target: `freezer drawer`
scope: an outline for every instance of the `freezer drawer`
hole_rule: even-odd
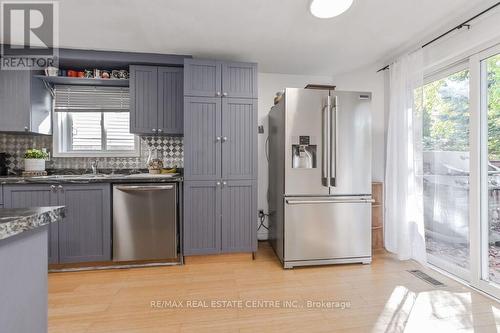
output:
[[[305,197],[301,198],[297,197],[292,198],[288,197],[285,201],[284,250],[284,261],[313,261],[330,260],[340,262],[339,259],[348,259],[344,262],[352,262],[354,258],[371,257],[371,197],[365,197]],[[359,260],[365,262],[367,260]]]

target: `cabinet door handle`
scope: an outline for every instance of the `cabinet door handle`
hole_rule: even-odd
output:
[[[217,91],[216,94],[217,97],[220,97],[221,96],[221,92],[219,91]]]
[[[153,127],[152,132],[156,132],[156,129],[154,128]]]
[[[228,140],[229,139],[225,136],[223,137],[222,138],[222,142],[227,142]]]
[[[29,130],[29,129],[26,125],[24,128],[25,133],[26,132],[30,131]]]
[[[62,185],[58,185],[58,190],[63,191],[64,189]]]
[[[221,137],[219,136],[216,137],[216,142],[220,142],[221,141]]]
[[[225,181],[223,181],[222,184],[223,187],[227,185],[227,182]]]
[[[227,97],[228,95],[227,91],[226,93],[225,91],[222,95],[224,96],[222,97]]]
[[[216,183],[216,186],[220,186],[221,184],[220,180],[219,182],[218,180]]]
[[[53,193],[56,189],[56,186],[55,185],[51,185],[50,188],[50,189]]]
[[[159,129],[156,131],[161,132],[162,132],[162,129]]]

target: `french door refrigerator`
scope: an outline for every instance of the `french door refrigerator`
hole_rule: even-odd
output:
[[[343,263],[371,263],[371,114],[370,109],[371,93],[287,88],[282,98],[269,112],[269,134],[268,141],[269,177],[268,199],[269,207],[269,228],[271,244],[286,269],[298,266]]]

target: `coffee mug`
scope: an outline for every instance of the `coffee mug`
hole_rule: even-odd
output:
[[[121,75],[120,70],[112,70],[111,74],[111,78],[116,79],[121,79]]]
[[[129,72],[126,70],[120,70],[121,78],[124,79],[129,79]]]
[[[109,79],[110,77],[110,72],[106,70],[102,70],[101,73],[101,78],[104,79]]]
[[[45,69],[45,75],[48,76],[58,76],[59,69],[56,67],[48,67],[46,68]]]

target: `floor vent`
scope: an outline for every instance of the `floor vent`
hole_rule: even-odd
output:
[[[432,285],[436,287],[441,287],[445,286],[443,283],[433,278],[420,270],[408,270],[408,272]]]

